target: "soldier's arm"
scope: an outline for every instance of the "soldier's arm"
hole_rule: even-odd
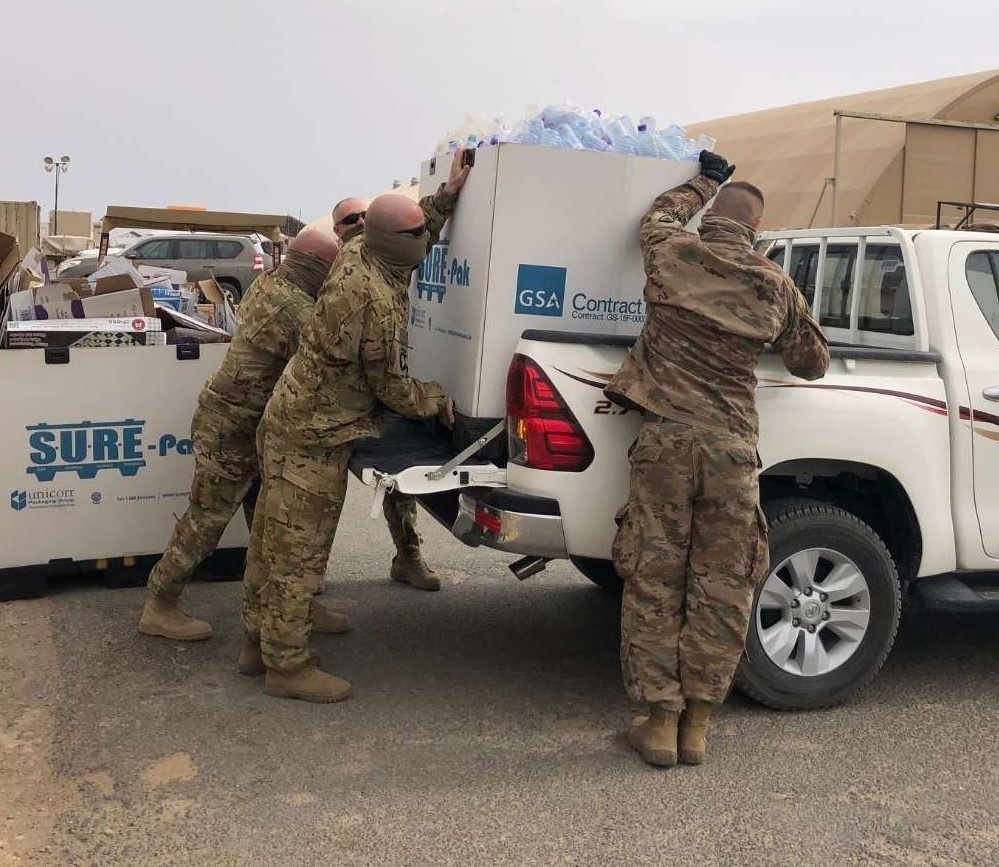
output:
[[[427,249],[438,242],[440,235],[447,220],[454,211],[458,197],[457,193],[453,194],[446,192],[443,182],[435,193],[421,199],[419,205],[424,214],[429,234]]]
[[[784,329],[773,344],[788,370],[795,376],[808,380],[814,380],[824,376],[828,368],[830,358],[828,344],[819,326],[812,316],[804,297],[790,279],[785,277],[786,282],[785,287],[790,299],[789,310],[784,325]]]
[[[639,239],[643,252],[674,237],[679,233],[685,231],[685,226],[693,217],[714,195],[720,185],[717,181],[702,174],[696,177],[689,182],[665,192],[658,197],[642,219],[639,231]]]
[[[407,348],[397,334],[391,307],[383,303],[375,302],[365,307],[358,349],[365,377],[376,398],[394,412],[407,417],[422,418],[435,416],[447,404],[449,397],[438,382],[418,380],[408,375]]]

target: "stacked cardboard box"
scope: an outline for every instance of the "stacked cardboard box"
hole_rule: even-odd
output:
[[[144,346],[177,343],[227,342],[235,331],[237,322],[235,312],[215,280],[188,283],[185,272],[143,266],[136,267],[128,260],[111,257],[89,277],[49,282],[43,260],[30,253],[21,263],[14,239],[0,235],[0,330],[0,345],[9,348],[60,346]]]

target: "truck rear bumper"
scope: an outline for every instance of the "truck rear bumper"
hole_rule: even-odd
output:
[[[451,532],[464,543],[474,547],[482,545],[501,551],[550,559],[568,558],[559,503],[552,499],[512,493],[505,488],[471,490],[460,495],[458,514]]]

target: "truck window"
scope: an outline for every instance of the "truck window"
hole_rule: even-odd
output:
[[[970,288],[979,307],[994,333],[999,337],[999,253],[983,251],[978,251],[969,255],[966,266],[966,274]]]
[[[905,266],[900,246],[893,244],[867,244],[863,268],[858,328],[863,331],[908,335],[914,335],[912,312]]]
[[[229,259],[238,257],[244,248],[239,241],[222,240],[218,240],[214,242],[216,250],[216,257],[222,259]]]
[[[827,251],[818,319],[821,326],[848,329],[850,325],[854,267],[856,255],[856,245],[835,245],[829,244]],[[810,277],[813,295],[817,262],[811,269]],[[818,248],[815,247],[813,259],[818,260]]]
[[[183,239],[177,241],[178,248],[177,259],[204,259],[213,258],[213,242],[209,240],[197,239]]]
[[[171,258],[171,249],[173,241],[169,239],[158,239],[141,244],[134,249],[134,256],[129,257],[144,260],[165,260]]]
[[[814,245],[808,245],[794,244],[790,266],[788,273],[792,280],[802,293],[810,307],[813,303],[815,284],[815,277],[818,259],[818,247]],[[786,250],[786,246],[776,246],[767,253],[767,257],[776,264],[783,267]]]

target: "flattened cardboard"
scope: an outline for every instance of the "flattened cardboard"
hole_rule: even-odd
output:
[[[94,294],[98,295],[125,290],[131,289],[142,285],[141,280],[137,281],[132,274],[119,274],[100,278],[93,282],[94,290]]]
[[[20,262],[20,254],[17,239],[10,235],[0,232],[0,285],[1,287],[15,270]]]
[[[216,312],[214,319],[214,324],[229,335],[234,335],[238,324],[238,316],[221,287],[215,279],[198,281],[197,285],[200,291],[207,301],[215,306]]]
[[[11,298],[12,321],[25,322],[36,320],[47,321],[70,319],[118,317],[155,317],[155,308],[151,292],[148,287],[133,288],[123,291],[81,296],[69,283],[54,283],[48,285],[12,293]]]

